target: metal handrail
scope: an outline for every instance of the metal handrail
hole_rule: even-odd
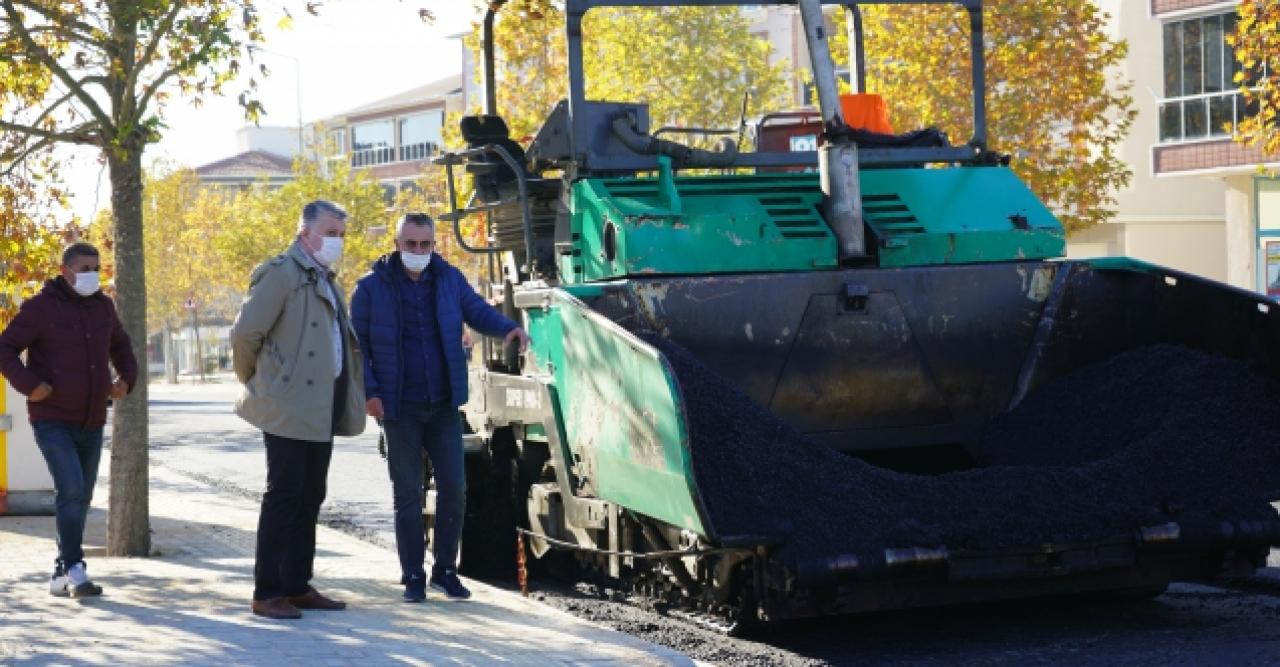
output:
[[[433,159],[431,163],[445,166],[450,214],[446,219],[453,221],[457,242],[465,251],[475,254],[494,254],[502,252],[501,248],[488,247],[482,248],[474,248],[466,243],[462,236],[460,225],[463,217],[469,214],[489,211],[495,207],[488,205],[474,207],[470,201],[465,208],[459,209],[456,199],[456,187],[453,171],[454,166],[467,164],[470,158],[488,154],[495,154],[511,168],[517,179],[518,199],[521,209],[526,255],[526,264],[522,269],[530,275],[536,270],[536,258],[533,252],[531,211],[529,206],[527,178],[524,166],[515,160],[505,148],[496,144],[486,144],[460,151],[447,153]],[[473,193],[472,202],[476,198]]]
[[[1241,105],[1244,93],[1238,88],[1228,90],[1156,99],[1157,110],[1161,110],[1167,105],[1206,104],[1217,99],[1231,99],[1231,119],[1233,126],[1242,115]],[[1201,135],[1187,136],[1185,112],[1179,111],[1178,116],[1178,138],[1160,138],[1158,145],[1172,145],[1225,138],[1232,136],[1234,132],[1224,132],[1219,128],[1211,127],[1206,116],[1207,134]],[[1206,106],[1205,113],[1212,113]],[[1250,90],[1260,90],[1255,87]]]
[[[720,128],[706,128],[690,127],[664,126],[653,132],[651,136],[658,137],[665,133],[680,134],[696,134],[720,136],[737,134],[738,129]]]
[[[1156,105],[1167,103],[1201,100],[1242,94],[1241,88],[1232,88],[1227,90],[1168,97],[1159,97],[1155,98]],[[1250,90],[1257,91],[1261,87],[1251,87]]]

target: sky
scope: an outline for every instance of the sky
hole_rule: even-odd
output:
[[[323,3],[318,17],[305,13],[302,0],[267,0],[260,3],[267,37],[258,61],[266,64],[271,76],[259,86],[258,98],[267,109],[259,124],[297,127],[300,112],[304,124],[460,72],[463,46],[451,36],[467,31],[477,16],[470,0],[330,0]],[[227,85],[225,97],[207,97],[199,109],[175,94],[164,113],[167,128],[161,141],[147,148],[144,165],[160,160],[193,168],[235,154],[236,130],[248,124],[235,98],[243,86]],[[62,168],[71,196],[71,210],[87,223],[96,211],[110,206],[109,178],[93,149],[66,149]],[[288,6],[294,17],[292,29],[280,30],[276,25],[281,6]],[[424,7],[435,13],[435,21],[428,25],[417,14]]]

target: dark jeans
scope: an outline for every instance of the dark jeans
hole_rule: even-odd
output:
[[[103,440],[103,427],[84,429],[70,424],[53,421],[37,421],[32,424],[36,441],[54,481],[55,490],[57,543],[60,563],[69,566],[83,560],[83,536],[86,519],[98,473]]]
[[[264,433],[267,462],[267,488],[262,501],[257,537],[254,601],[306,593],[313,574],[312,570],[315,553],[316,526],[320,508],[325,498],[327,474],[332,451],[332,441],[324,442],[296,440]]]
[[[331,430],[330,440],[324,442],[299,440],[264,433],[267,462],[267,488],[262,500],[256,544],[254,600],[301,595],[307,591],[313,575],[317,521],[320,509],[326,496],[327,475],[333,447]],[[347,372],[345,366],[335,381],[333,404],[331,408],[331,423],[335,429],[341,417],[346,395]]]
[[[383,421],[387,444],[387,459],[393,490],[397,548],[402,569],[402,583],[407,583],[408,577],[424,577],[425,541],[423,516],[424,478],[423,456],[424,449],[431,462],[437,490],[433,552],[434,558],[433,574],[455,569],[464,516],[466,487],[460,415],[449,400],[431,403],[404,401],[400,404],[399,419]]]

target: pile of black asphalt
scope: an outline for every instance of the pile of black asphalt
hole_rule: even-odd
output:
[[[944,547],[952,551],[978,551],[1052,543],[1067,544],[1132,536],[1137,528],[1171,522],[1272,519],[1280,461],[1280,397],[1275,380],[1238,360],[1174,346],[1153,346],[1130,351],[1042,386],[1015,409],[995,419],[975,449],[982,467],[930,476],[892,472],[830,449],[782,422],[673,342],[646,336],[673,364],[686,405],[695,477],[712,524],[719,536],[763,536],[782,544],[786,558],[805,558],[849,554],[873,563],[889,548]]]

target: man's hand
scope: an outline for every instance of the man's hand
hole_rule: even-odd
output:
[[[28,399],[32,402],[40,402],[49,396],[52,392],[52,387],[47,383],[43,382],[29,394]]]
[[[509,332],[504,339],[504,343],[509,344],[511,341],[519,339],[520,343],[520,351],[522,352],[526,351],[531,342],[530,338],[523,328],[517,327]]]
[[[113,400],[121,400],[129,393],[129,385],[124,380],[120,379],[115,381],[112,385],[110,395]]]
[[[383,418],[384,414],[383,404],[380,398],[375,397],[367,400],[366,405],[366,414],[377,419]]]

